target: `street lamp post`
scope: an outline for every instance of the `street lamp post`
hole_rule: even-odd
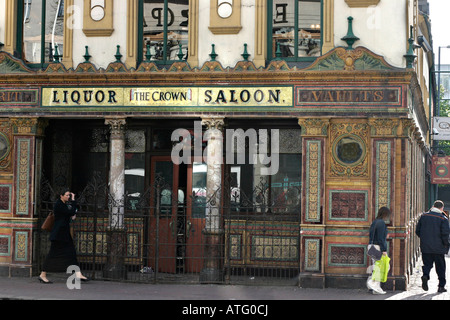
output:
[[[450,48],[450,44],[446,46],[439,46],[438,49],[438,77],[437,82],[438,80],[437,91],[437,106],[435,114],[435,116],[440,116],[440,112],[441,92],[441,87],[440,89],[441,83],[441,48]],[[433,139],[433,145],[435,150],[439,150],[439,140],[437,140]],[[436,183],[435,192],[435,199],[438,199],[438,195],[439,187]]]

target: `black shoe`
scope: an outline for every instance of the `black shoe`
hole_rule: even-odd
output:
[[[39,275],[38,279],[40,283],[49,284],[53,283],[54,282],[47,280],[48,281],[43,280]]]
[[[438,289],[438,293],[443,293],[448,291],[444,288],[446,287],[439,287]]]
[[[421,277],[422,283],[422,288],[424,291],[428,291],[428,278],[427,276],[423,276]]]

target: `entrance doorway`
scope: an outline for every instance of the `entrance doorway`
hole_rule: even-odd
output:
[[[152,156],[151,161],[151,183],[152,189],[149,225],[149,264],[159,272],[166,273],[199,273],[203,266],[203,252],[202,231],[205,225],[206,195],[206,165],[202,163],[185,164],[179,165],[174,164],[169,156]]]

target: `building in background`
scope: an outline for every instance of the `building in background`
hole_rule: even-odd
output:
[[[67,185],[76,193],[80,207],[74,226],[74,238],[83,267],[91,277],[140,281],[171,281],[211,283],[295,283],[303,287],[365,287],[369,262],[366,255],[369,227],[381,206],[391,207],[393,215],[388,224],[391,267],[386,288],[405,290],[419,250],[413,230],[417,215],[429,206],[432,189],[430,183],[430,117],[434,107],[433,56],[429,48],[431,33],[427,17],[420,13],[418,1],[300,0],[189,0],[95,0],[0,0],[0,89],[0,273],[7,275],[36,275],[49,238],[39,227],[52,206],[58,189]]]

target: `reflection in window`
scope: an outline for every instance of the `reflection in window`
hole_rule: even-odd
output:
[[[127,204],[130,209],[135,210],[138,203],[144,193],[145,183],[145,153],[125,153],[125,192],[127,195]]]
[[[144,0],[143,7],[143,52],[145,60],[149,59],[153,61],[158,61],[179,60],[178,55],[181,47],[182,60],[187,60],[188,40],[188,24],[189,0]]]
[[[206,202],[207,204],[206,195],[207,171],[207,166],[205,163],[193,162],[192,179],[192,218],[204,218],[206,211]]]
[[[278,49],[281,53],[281,57],[316,57],[321,55],[321,0],[272,0],[272,57],[275,57]]]
[[[155,191],[158,191],[160,193],[155,195],[158,199],[159,198],[155,204],[159,202],[159,208],[155,208],[159,211],[160,216],[165,217],[170,217],[172,212],[173,194],[172,195],[173,183],[173,163],[170,161],[156,161],[154,170],[155,178]]]
[[[269,176],[260,174],[263,164],[259,163],[257,156],[251,164],[248,154],[248,144],[246,144],[246,163],[231,165],[229,174],[230,188],[229,193],[230,211],[246,214],[281,214],[298,217],[301,209],[301,157],[300,148],[297,147],[301,142],[300,130],[280,130],[280,143],[279,148],[282,153],[278,154],[279,169],[276,174]]]
[[[33,63],[44,63],[53,61],[53,56],[56,44],[60,55],[63,51],[64,0],[23,0],[23,48],[24,60]],[[43,4],[45,4],[45,13],[43,13]],[[41,28],[44,24],[44,30]]]

